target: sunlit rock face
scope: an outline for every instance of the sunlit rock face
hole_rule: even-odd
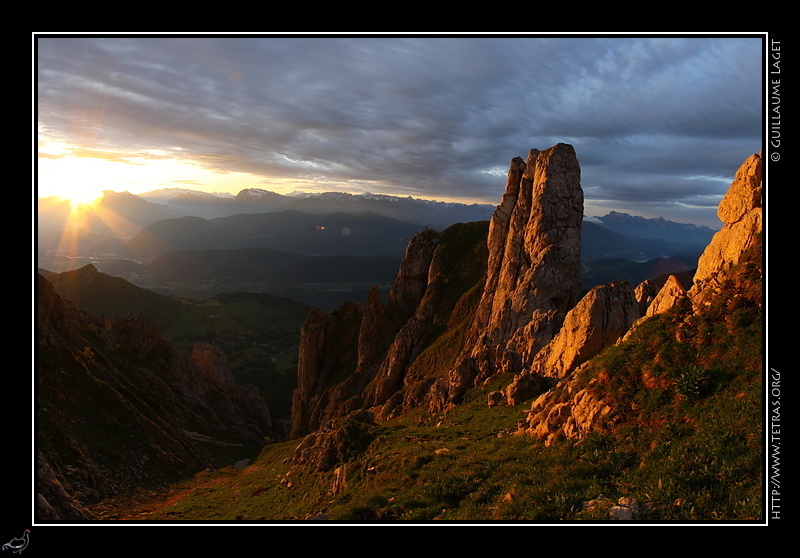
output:
[[[472,227],[466,226],[459,232],[420,231],[410,242],[399,271],[384,304],[376,291],[370,293],[364,305],[344,306],[329,316],[318,312],[310,315],[301,333],[297,387],[293,401],[293,436],[311,432],[326,421],[361,408],[374,409],[378,416],[385,417],[409,408],[424,405],[434,412],[456,403],[463,391],[502,370],[520,371],[557,333],[568,311],[577,303],[582,284],[580,272],[581,226],[583,219],[583,193],[580,183],[580,167],[573,147],[563,143],[544,150],[532,149],[525,160],[519,157],[512,160],[502,201],[497,207],[481,245],[480,277],[484,281],[469,304],[469,316],[463,324],[463,342],[453,353],[441,376],[424,378],[425,371],[413,364],[431,341],[444,309],[439,307],[451,281],[458,283],[465,278],[454,266],[459,259],[456,248],[443,246],[444,238],[465,238]],[[477,254],[466,265],[472,267]],[[475,280],[473,270],[466,274]]]
[[[606,346],[614,343],[623,336],[640,316],[639,303],[633,290],[627,282],[616,282],[592,288],[567,315],[559,332],[535,357],[531,369],[542,375],[562,378],[569,374],[578,366],[593,357]]]
[[[714,237],[700,258],[693,282],[688,291],[675,276],[670,276],[656,294],[653,284],[644,283],[636,289],[632,300],[620,305],[629,296],[615,297],[618,310],[624,307],[631,309],[630,313],[578,312],[585,302],[581,301],[570,314],[554,342],[537,355],[535,372],[526,370],[518,377],[530,383],[527,377],[551,373],[559,378],[556,389],[550,389],[546,383],[535,393],[527,392],[526,396],[536,396],[526,416],[519,424],[518,434],[540,438],[548,445],[564,440],[577,440],[615,420],[617,409],[602,396],[605,379],[596,374],[587,381],[579,381],[579,370],[590,363],[572,357],[584,349],[586,354],[599,351],[603,344],[590,343],[586,333],[595,329],[590,326],[593,316],[625,315],[624,321],[628,321],[638,313],[643,316],[630,325],[622,339],[630,338],[639,325],[650,318],[667,312],[680,303],[691,302],[685,309],[691,315],[698,315],[716,298],[729,296],[724,289],[725,282],[735,282],[734,267],[748,258],[747,252],[758,245],[762,227],[763,197],[762,172],[762,156],[759,152],[744,160],[718,210],[718,215],[725,225]],[[619,330],[611,327],[605,345],[611,342]],[[560,344],[562,338],[572,338],[557,350],[549,350]],[[594,308],[609,307],[610,299]],[[590,345],[596,345],[597,351],[588,350]]]
[[[490,223],[486,285],[463,354],[450,374],[436,389],[434,407],[455,402],[464,390],[501,370],[519,371],[532,361],[538,351],[550,341],[559,329],[566,314],[577,302],[581,287],[580,263],[581,225],[583,218],[583,193],[580,182],[580,168],[574,148],[567,144],[558,144],[543,151],[532,149],[524,162],[521,158],[512,159],[503,198]]]
[[[698,260],[698,267],[687,290],[675,276],[671,275],[660,289],[654,292],[653,285],[644,283],[637,288],[637,297],[641,301],[643,318],[628,331],[628,338],[640,323],[649,317],[664,313],[681,301],[689,299],[696,310],[702,307],[717,293],[729,274],[729,270],[740,261],[744,253],[753,247],[763,229],[763,210],[762,153],[756,153],[747,158],[739,168],[729,189],[719,205],[717,214],[724,224],[723,228],[716,233]]]
[[[605,347],[618,341],[641,316],[640,302],[633,288],[626,282],[615,282],[593,288],[568,312],[558,333],[536,355],[529,366],[516,373],[511,383],[504,391],[505,400],[508,405],[514,406],[539,395],[569,376],[581,365],[595,356]]]
[[[694,277],[694,283],[688,292],[695,306],[705,304],[705,300],[717,289],[729,269],[739,261],[743,253],[749,249],[756,240],[757,235],[762,232],[763,213],[762,152],[751,156],[740,166],[728,191],[719,206],[717,215],[724,224],[722,229],[716,233],[698,261],[698,267]]]

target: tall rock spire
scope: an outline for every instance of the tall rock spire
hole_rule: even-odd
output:
[[[580,168],[573,146],[566,144],[558,144],[543,151],[532,149],[524,163],[520,157],[512,160],[504,195],[491,220],[488,242],[489,255],[485,288],[462,355],[446,380],[432,394],[436,401],[432,407],[446,405],[458,398],[463,390],[502,369],[511,368],[513,372],[532,360],[538,350],[550,341],[568,312],[577,302],[581,287],[580,263],[581,227],[583,216],[583,194],[580,182]]]

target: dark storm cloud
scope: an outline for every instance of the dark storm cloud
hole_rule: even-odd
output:
[[[561,141],[574,144],[582,166],[582,181],[589,200],[601,207],[622,207],[616,200],[644,202],[674,211],[691,207],[715,207],[741,161],[761,147],[761,38],[548,38],[540,37],[418,38],[279,38],[275,37],[157,38],[82,38],[38,39],[38,114],[41,131],[87,147],[153,149],[201,160],[224,169],[276,176],[316,179],[351,188],[370,180],[369,188],[418,196],[479,198],[496,204],[501,194],[508,161],[534,147],[543,149]],[[709,216],[704,208],[693,219]]]

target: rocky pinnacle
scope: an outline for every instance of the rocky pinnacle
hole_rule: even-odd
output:
[[[583,193],[580,182],[580,168],[574,149],[571,145],[561,143],[542,151],[532,149],[524,163],[521,158],[512,159],[504,195],[491,220],[488,242],[489,253],[486,285],[463,354],[449,377],[445,399],[458,397],[458,393],[471,384],[509,367],[514,371],[533,359],[537,351],[551,340],[567,313],[577,303],[581,287],[580,263],[581,227],[583,216]]]

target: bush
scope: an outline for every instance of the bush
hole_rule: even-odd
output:
[[[676,389],[679,395],[687,400],[694,401],[700,399],[703,395],[709,380],[709,375],[704,369],[696,365],[692,365],[681,369],[676,380]]]

